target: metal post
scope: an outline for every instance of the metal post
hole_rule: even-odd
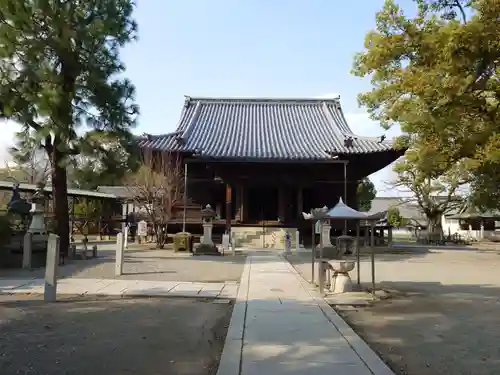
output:
[[[323,258],[323,247],[324,239],[323,226],[324,222],[320,221],[320,251],[319,276],[318,274],[319,280],[319,290],[322,297],[324,294],[324,279]]]
[[[226,184],[226,234],[230,235],[231,227],[232,212],[231,207],[231,196],[232,194],[231,190],[231,186],[228,184]]]
[[[347,161],[344,161],[344,202],[347,206],[348,203],[347,202]],[[347,235],[347,231],[348,225],[347,220],[345,220],[344,225],[344,235]]]
[[[187,204],[187,180],[188,174],[187,176],[188,170],[187,163],[184,163],[184,185],[183,206],[183,218],[182,231],[185,232],[186,230],[186,222]]]
[[[311,282],[314,286],[315,280],[315,220],[312,220],[312,241],[311,245],[312,249],[312,257],[311,261],[312,267],[312,277]]]
[[[359,244],[360,230],[360,222],[358,219],[356,229],[356,247],[357,267],[357,284],[360,285],[360,248]]]
[[[375,239],[374,235],[375,225],[375,221],[372,220],[371,225],[371,261],[372,281],[372,294],[374,298],[375,296]]]

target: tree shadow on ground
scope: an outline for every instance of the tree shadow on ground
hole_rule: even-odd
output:
[[[0,338],[0,374],[11,375],[22,373],[83,375],[88,374],[169,374],[215,375],[231,313],[231,304],[216,304],[208,300],[169,298],[107,298],[69,297],[55,303],[46,303],[35,297],[0,296]]]
[[[88,298],[72,298],[57,303],[5,301],[0,303],[0,318],[5,323],[0,326],[0,335],[8,339],[0,341],[0,350],[7,354],[0,358],[0,373],[9,375],[28,370],[37,373],[80,375],[93,373],[116,375],[125,373],[179,375],[215,375],[224,337],[229,323],[230,305],[190,299],[162,298],[129,298],[94,299]],[[257,299],[250,300],[247,306],[247,325],[245,331],[245,350],[241,367],[243,374],[258,373],[284,373],[293,375],[334,373],[333,368],[341,373],[369,374],[368,370],[335,327],[328,322],[317,305],[304,304],[293,299],[281,301]],[[308,326],[290,324],[290,320],[299,319],[302,324],[304,313],[310,318]],[[238,349],[232,359],[238,369]],[[230,345],[238,345],[237,337],[231,337]],[[288,320],[282,318],[285,312],[290,313]]]
[[[500,289],[492,285],[444,285],[440,283],[416,282],[383,282],[377,285],[384,289],[396,290],[400,293],[394,298],[378,302],[369,307],[341,310],[340,313],[348,322],[390,365],[398,374],[413,375],[439,375],[448,374],[479,375],[491,375],[500,373],[500,353],[497,345],[500,340]]]
[[[76,277],[81,278],[129,278],[133,276],[137,278],[156,275],[158,281],[200,281],[221,282],[231,280],[239,281],[245,260],[245,256],[208,256],[175,255],[171,250],[148,250],[126,249],[124,255],[124,276],[115,276],[114,266],[116,253],[114,249],[99,249],[97,258],[83,260],[79,259],[68,260],[58,268],[58,274],[60,278]],[[16,269],[0,269],[0,278],[22,279],[37,278],[45,278],[45,268],[37,268],[32,270]],[[171,275],[177,275],[174,279]]]
[[[412,249],[402,250],[396,249],[388,250],[387,248],[381,249],[375,248],[375,261],[392,262],[396,262],[409,259],[413,259],[424,258],[426,255],[434,253],[434,251],[426,248],[422,249],[422,248],[414,250]],[[311,263],[312,254],[309,252],[301,252],[285,256],[293,265]],[[371,260],[371,250],[368,248],[363,248],[360,252],[360,260],[363,261]],[[344,259],[357,260],[356,256],[345,256]]]

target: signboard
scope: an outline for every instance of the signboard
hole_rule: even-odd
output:
[[[139,222],[137,226],[137,235],[140,236],[147,236],[147,222],[143,220]]]
[[[321,234],[321,224],[319,220],[317,222],[316,220],[315,227],[315,234]]]

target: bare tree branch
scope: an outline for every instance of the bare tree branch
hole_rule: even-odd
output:
[[[139,215],[144,216],[153,226],[156,237],[157,247],[163,248],[166,240],[166,227],[171,219],[174,215],[174,210],[181,206],[183,195],[183,177],[181,160],[179,154],[163,153],[155,153],[151,151],[144,151],[143,155],[142,166],[136,174],[127,179],[126,184],[130,197],[130,202],[139,208]]]

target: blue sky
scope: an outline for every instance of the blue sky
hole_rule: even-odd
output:
[[[356,94],[370,89],[370,82],[353,76],[350,72],[354,54],[363,49],[364,35],[374,27],[376,11],[382,7],[384,0],[346,1],[318,0],[248,0],[244,1],[216,0],[141,0],[135,15],[139,25],[139,40],[123,50],[122,57],[127,67],[126,74],[137,87],[137,100],[141,108],[141,116],[136,133],[165,133],[175,128],[185,96],[252,96],[281,97],[314,97],[340,94],[344,111],[353,130],[360,135],[381,135],[383,131],[378,124],[369,120],[364,109],[357,107]],[[391,178],[390,167],[372,177],[381,195],[387,195],[383,181]],[[4,143],[9,141],[9,132],[3,132]],[[398,133],[395,129],[388,132],[389,136]],[[9,124],[8,131],[16,128]],[[400,1],[409,4],[411,0]]]

